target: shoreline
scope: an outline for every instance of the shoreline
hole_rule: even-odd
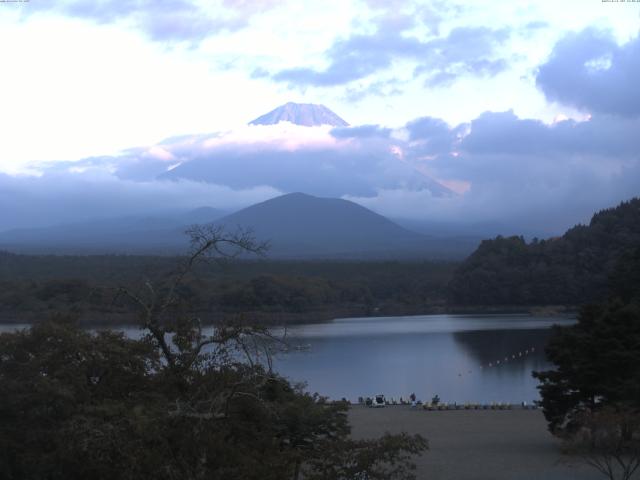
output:
[[[251,320],[257,325],[274,326],[300,325],[331,322],[336,319],[353,318],[372,318],[441,315],[517,315],[543,317],[571,317],[576,315],[579,309],[575,306],[565,305],[497,306],[457,306],[425,306],[418,308],[381,308],[370,310],[359,306],[300,312],[280,312],[258,311],[232,312],[193,312],[201,317],[204,325],[210,325],[227,320],[240,318],[244,321]],[[77,317],[80,325],[95,327],[120,327],[136,325],[137,314],[128,312],[110,312],[85,310],[60,312],[54,310],[34,311],[23,311],[0,312],[0,324],[27,324],[36,323],[50,319],[55,314],[67,314]]]
[[[541,411],[537,409],[485,410],[453,410],[431,411],[405,406],[393,406],[381,408],[371,408],[352,404],[348,413],[353,438],[372,438],[386,433],[399,433],[420,434],[429,441],[429,450],[415,459],[417,479],[440,480],[595,480],[602,477],[578,458],[562,454],[560,442],[548,432],[546,422]]]

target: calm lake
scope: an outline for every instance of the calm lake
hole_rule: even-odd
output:
[[[405,398],[413,392],[422,400],[430,400],[436,393],[444,402],[491,402],[530,403],[539,397],[536,387],[537,382],[531,375],[532,370],[543,370],[551,367],[544,354],[544,347],[551,333],[550,328],[553,324],[570,325],[575,321],[565,318],[535,317],[524,315],[428,315],[426,316],[338,319],[330,323],[297,326],[288,328],[287,337],[292,348],[288,352],[276,355],[274,368],[294,381],[306,381],[309,390],[335,399],[344,397],[354,401],[360,396],[364,397],[382,393],[388,397]]]
[[[544,354],[544,347],[550,335],[550,327],[554,324],[568,325],[574,323],[572,319],[523,315],[427,315],[406,317],[378,317],[338,319],[328,323],[292,326],[286,330],[287,351],[274,354],[274,368],[294,382],[306,382],[308,390],[336,399],[344,397],[351,400],[381,393],[393,398],[408,397],[413,391],[421,400],[429,400],[437,393],[443,402],[489,402],[530,403],[539,397],[531,371],[552,368]],[[136,327],[123,329],[131,338],[140,335]],[[18,325],[0,325],[0,332],[14,330]]]

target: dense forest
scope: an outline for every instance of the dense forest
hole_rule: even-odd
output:
[[[344,315],[351,316],[378,314],[421,313],[444,307],[446,299],[446,284],[450,279],[456,264],[446,262],[300,261],[234,260],[198,265],[184,282],[181,294],[188,299],[190,309],[206,320],[242,314],[263,323],[318,321]],[[114,302],[116,287],[141,288],[147,280],[160,281],[173,273],[181,261],[180,257],[123,256],[34,256],[0,253],[0,319],[14,322],[39,320],[55,312],[75,313],[83,322],[98,323],[128,322],[132,320],[128,311]]]
[[[561,237],[544,240],[533,239],[529,244],[521,237],[498,237],[492,240],[485,240],[471,256],[458,267],[448,287],[450,302],[461,305],[578,305],[604,299],[609,292],[609,277],[628,252],[640,244],[640,199],[635,198],[614,208],[601,211],[595,214],[588,225],[579,225],[572,228]]]

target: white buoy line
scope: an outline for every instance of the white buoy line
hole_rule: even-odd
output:
[[[510,362],[512,363],[521,359],[525,358],[536,351],[535,347],[530,347],[530,348],[517,352],[494,361],[489,362],[485,364],[479,365],[479,370],[483,370],[487,369],[496,368],[506,365]],[[472,370],[468,370],[466,375],[474,373]],[[463,372],[459,372],[457,376],[461,377],[463,376]]]

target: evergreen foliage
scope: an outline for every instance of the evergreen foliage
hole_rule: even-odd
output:
[[[534,372],[534,376],[540,380],[541,403],[551,431],[560,434],[577,432],[582,426],[586,414],[607,408],[640,414],[640,276],[640,247],[622,256],[611,277],[611,296],[607,302],[585,306],[581,311],[576,324],[569,327],[555,327],[554,335],[546,349],[547,357],[555,364],[555,369],[543,372]]]
[[[454,305],[577,305],[606,299],[609,292],[609,278],[621,258],[640,245],[640,198],[635,198],[614,208],[601,211],[594,215],[589,225],[578,225],[567,231],[562,237],[545,240],[535,239],[528,244],[523,237],[498,237],[492,240],[485,240],[471,256],[458,267],[448,287],[450,300]]]

